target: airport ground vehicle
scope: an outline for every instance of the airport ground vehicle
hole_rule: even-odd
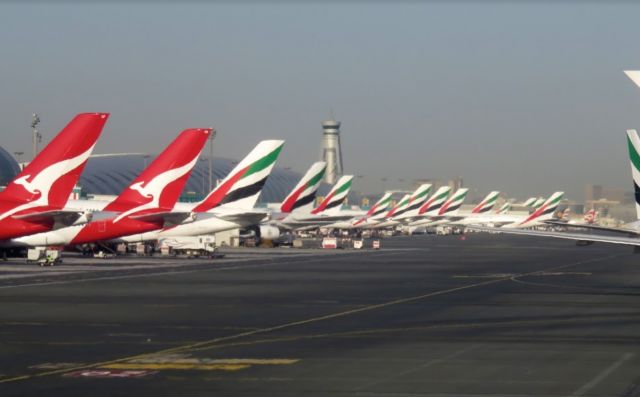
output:
[[[183,255],[189,257],[200,257],[213,255],[217,250],[215,243],[215,237],[210,235],[203,235],[199,236],[185,236],[164,238],[159,240],[159,244],[162,255]]]

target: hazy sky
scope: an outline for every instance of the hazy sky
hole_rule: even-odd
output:
[[[376,3],[354,2],[347,4],[229,3],[174,5],[156,3],[83,5],[76,3],[41,4],[0,3],[0,144],[8,150],[30,152],[30,116],[35,110],[41,115],[44,138],[51,138],[76,112],[107,111],[113,113],[96,152],[158,152],[184,127],[215,126],[219,131],[214,151],[217,156],[242,157],[259,139],[284,138],[287,142],[279,164],[302,171],[319,156],[321,121],[332,113],[341,121],[345,171],[361,175],[354,188],[366,192],[408,187],[412,178],[448,178],[461,174],[469,187],[483,191],[497,189],[521,197],[564,189],[571,198],[582,199],[585,182],[631,189],[624,130],[640,126],[640,92],[621,71],[640,67],[640,7],[630,3],[596,4],[533,2]]]

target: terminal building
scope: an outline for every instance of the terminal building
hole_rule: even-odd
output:
[[[111,155],[95,155],[90,158],[80,179],[79,184],[82,189],[82,194],[90,196],[115,196],[121,193],[126,187],[153,159],[156,155],[136,154],[115,154]],[[260,198],[260,202],[278,202],[284,199],[301,177],[300,173],[287,169],[276,167],[268,178]],[[209,192],[208,158],[204,157],[197,162],[184,189],[181,201],[197,201],[206,196]],[[217,181],[224,179],[237,163],[236,160],[215,157],[213,161],[213,187]]]
[[[78,183],[81,188],[81,195],[85,198],[111,196],[118,196],[156,156],[139,153],[131,154],[100,154],[91,156],[87,163]],[[259,199],[259,203],[280,203],[301,178],[302,174],[287,168],[275,167],[267,181]],[[181,197],[181,201],[197,201],[205,197],[209,192],[208,158],[204,157],[200,159],[194,168]],[[0,186],[4,186],[20,172],[20,165],[6,150],[0,147]],[[237,160],[215,157],[213,161],[213,187],[220,180],[224,179],[227,175],[238,162]],[[322,184],[317,192],[320,196],[327,194],[331,186],[327,184]],[[356,198],[351,193],[349,202],[357,202]]]
[[[11,155],[11,154],[1,147],[0,148],[0,186],[4,186],[12,180],[20,171],[20,167],[18,163]]]

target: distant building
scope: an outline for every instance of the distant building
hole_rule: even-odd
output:
[[[463,178],[460,176],[456,176],[458,177],[455,177],[448,182],[448,186],[450,187],[452,192],[454,192],[459,189],[463,187]]]
[[[588,184],[585,187],[585,202],[596,200],[598,200],[604,197],[603,194],[603,189],[602,185],[598,185]]]
[[[0,147],[0,185],[5,186],[20,172],[21,168],[13,157],[7,151]]]

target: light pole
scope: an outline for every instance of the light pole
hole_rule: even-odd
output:
[[[213,173],[212,169],[213,167],[212,163],[213,155],[213,141],[217,133],[216,129],[212,128],[211,131],[209,139],[209,153],[208,164],[209,192],[211,192],[213,188]]]
[[[208,193],[205,189],[206,189],[205,180],[205,175],[204,170],[201,174],[201,181],[202,191],[203,197],[205,197],[209,194]],[[204,158],[200,158],[199,160],[200,162],[204,162],[205,160]],[[201,168],[203,167],[199,167],[197,168]]]
[[[38,131],[37,126],[40,122],[40,120],[39,116],[35,113],[33,113],[32,118],[31,126],[32,130],[32,145],[33,155],[32,160],[37,155],[38,151],[38,143],[42,141],[42,136]]]

